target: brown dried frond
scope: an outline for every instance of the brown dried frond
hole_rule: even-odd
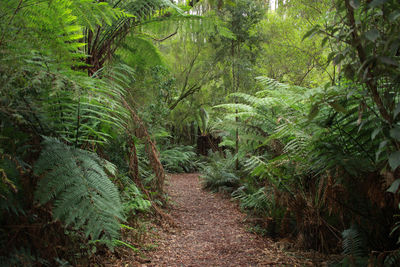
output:
[[[347,192],[346,188],[342,184],[338,183],[336,179],[341,175],[338,167],[334,176],[330,171],[327,171],[325,178],[326,182],[324,194],[324,199],[325,205],[329,214],[329,215],[334,214],[338,215],[343,223],[344,219],[345,207],[340,203],[344,203],[347,198],[348,200]]]
[[[391,186],[391,185],[395,180],[395,175],[392,171],[388,170],[385,170],[381,172],[382,178],[383,176],[384,188],[387,188]]]
[[[284,146],[280,140],[278,139],[274,139],[270,141],[269,145],[275,157],[279,156],[283,154],[283,150]]]
[[[337,192],[334,177],[327,173],[326,175],[310,177],[306,180],[306,184],[303,188],[299,188],[295,194],[294,200],[288,206],[290,210],[295,216],[299,233],[297,240],[298,246],[304,248],[311,248],[322,251],[329,251],[337,248],[332,246],[337,243],[340,238],[339,230],[336,229],[325,220],[324,214],[327,210],[328,205],[332,205],[331,209],[333,209],[333,201],[331,200]]]
[[[5,154],[0,152],[0,159],[5,160],[3,159],[7,159],[15,164],[16,168],[20,175],[21,176],[23,176],[25,173],[22,166],[21,165],[16,158],[8,154]]]
[[[280,226],[280,235],[285,236],[289,235],[291,232],[292,231],[290,223],[290,213],[288,209],[287,208],[282,219]]]
[[[362,188],[364,189],[367,196],[373,204],[374,204],[382,208],[386,206],[385,187],[385,179],[380,175],[376,173],[370,173],[367,177],[363,182]]]

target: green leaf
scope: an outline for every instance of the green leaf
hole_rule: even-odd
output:
[[[364,33],[365,37],[369,40],[373,42],[374,42],[379,38],[380,34],[378,30],[376,29],[372,29]]]
[[[360,4],[359,0],[350,0],[350,4],[354,9],[358,9],[360,5]]]
[[[392,22],[396,21],[400,16],[400,12],[396,10],[397,11],[393,11],[389,16],[389,21]]]
[[[395,139],[398,140],[400,140],[400,127],[398,126],[396,126],[390,130],[390,136]]]
[[[70,225],[75,229],[81,230],[88,236],[90,235],[92,240],[99,240],[105,242],[109,242],[113,239],[119,237],[119,222],[125,219],[118,189],[111,181],[104,170],[104,161],[94,153],[69,146],[54,138],[44,137],[43,143],[44,148],[41,152],[39,158],[35,163],[34,173],[42,177],[39,182],[35,194],[35,199],[41,204],[45,204],[53,200],[53,219],[59,219],[66,225]]]
[[[381,130],[380,126],[379,128],[374,129],[374,130],[371,135],[371,139],[374,140],[377,135],[378,135]]]
[[[316,26],[314,27],[306,33],[304,35],[302,39],[303,42],[306,38],[310,38],[316,34],[318,30],[318,26]]]
[[[308,119],[311,120],[313,119],[318,115],[319,111],[319,106],[316,104],[312,105],[312,106],[308,115]]]
[[[394,117],[395,119],[400,112],[400,102],[399,102],[396,107],[394,111]]]
[[[130,244],[120,240],[116,239],[115,239],[112,241],[114,246],[124,246],[130,248],[132,251],[137,252],[139,251],[139,249]]]
[[[379,6],[385,3],[386,2],[388,1],[386,0],[373,0],[369,5],[370,8],[374,8]]]
[[[338,54],[334,57],[333,62],[336,66],[337,65],[346,57],[341,53],[339,54]]]
[[[328,55],[327,59],[328,63],[329,61],[330,63],[336,54],[335,52],[332,52]]]
[[[393,171],[394,170],[400,165],[400,151],[396,151],[396,152],[391,153],[389,157],[389,164]]]
[[[343,106],[336,101],[332,102],[327,103],[335,110],[335,111],[343,113],[346,113],[347,111]]]
[[[379,57],[379,59],[382,63],[393,66],[399,66],[398,62],[397,62],[391,58],[389,57]]]
[[[325,37],[321,42],[321,47],[324,47],[329,39],[329,37]]]
[[[388,192],[395,193],[398,191],[400,184],[400,179],[396,179],[386,191]]]
[[[378,161],[380,155],[384,149],[388,142],[389,141],[385,140],[381,142],[378,149],[375,154],[376,154],[376,161]]]

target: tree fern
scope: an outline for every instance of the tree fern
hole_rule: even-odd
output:
[[[97,26],[108,21],[129,16],[120,10],[114,9],[109,4],[83,0],[40,1],[36,0],[24,1],[19,9],[17,1],[7,1],[0,5],[0,11],[10,23],[5,29],[6,23],[1,23],[0,34],[7,41],[0,44],[0,75],[0,94],[6,101],[5,105],[10,111],[8,115],[23,118],[15,122],[25,127],[31,129],[38,134],[45,135],[57,135],[70,143],[80,144],[87,143],[105,143],[110,139],[110,135],[114,132],[125,128],[126,111],[121,105],[121,97],[125,95],[125,89],[131,80],[126,78],[133,75],[132,71],[126,66],[120,65],[101,69],[91,77],[81,71],[86,55],[81,51],[83,27]],[[86,21],[82,14],[92,17]]]
[[[103,167],[104,161],[91,152],[86,151],[70,147],[52,138],[46,138],[43,142],[44,147],[38,160],[35,165],[35,174],[41,176],[35,194],[35,198],[41,205],[53,200],[53,218],[61,220],[65,224],[84,231],[85,235],[93,240],[99,240],[110,245],[112,240],[118,238],[119,234],[119,221],[124,220],[120,198],[118,190],[109,179],[105,173]]]
[[[9,21],[9,24],[3,23],[0,26],[1,34],[5,42],[6,47],[13,49],[17,48],[19,52],[39,52],[40,56],[57,55],[52,60],[58,61],[58,64],[79,66],[81,61],[86,55],[77,50],[86,44],[83,41],[83,28],[87,26],[92,28],[105,22],[111,23],[112,19],[130,16],[117,8],[113,8],[106,3],[99,3],[88,0],[62,0],[52,1],[48,0],[42,1],[36,0],[22,1],[24,2],[4,0],[0,6],[0,11],[5,17],[5,21]],[[6,41],[13,40],[18,37],[21,41],[10,44]],[[23,40],[31,40],[27,43]]]
[[[112,57],[119,45],[133,28],[144,23],[149,23],[153,21],[166,20],[170,20],[170,16],[162,16],[162,10],[168,10],[179,17],[183,14],[181,10],[169,0],[131,0],[125,1],[109,0],[108,2],[113,7],[113,11],[115,15],[115,8],[118,11],[123,10],[132,16],[124,16],[124,12],[122,15],[116,16],[105,24],[93,30],[90,26],[86,32],[85,39],[87,44],[85,47],[85,52],[91,56],[87,58],[86,62],[88,65],[89,74],[93,74],[104,66],[105,62]]]
[[[291,192],[290,187],[289,189],[288,180],[292,177],[288,177],[279,167],[285,164],[288,160],[286,155],[282,155],[272,159],[267,161],[267,160],[259,156],[254,156],[250,157],[246,160],[244,165],[245,169],[250,175],[259,179],[266,180],[270,183],[279,188],[286,191]]]

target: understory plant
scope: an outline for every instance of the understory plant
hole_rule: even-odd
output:
[[[162,149],[160,154],[161,162],[164,166],[165,170],[171,173],[184,173],[195,172],[200,164],[200,160],[198,160],[198,156],[195,151],[194,147],[190,146],[185,146],[181,145],[183,146],[178,146],[172,147],[168,149]]]
[[[168,0],[145,1],[105,1],[70,0],[42,1],[36,0],[22,1],[5,0],[0,5],[0,137],[0,266],[21,266],[90,265],[91,256],[97,251],[112,250],[121,244],[130,245],[121,240],[121,225],[128,225],[138,213],[150,211],[152,196],[160,193],[146,194],[148,190],[158,191],[154,187],[144,188],[138,169],[151,171],[159,170],[158,176],[162,177],[163,173],[156,148],[135,110],[131,92],[134,81],[135,69],[113,56],[126,35],[141,23],[161,16],[160,10],[168,10],[176,16],[181,16],[181,10]],[[145,147],[143,154],[138,154],[135,145]],[[113,147],[114,142],[120,142],[119,147]],[[150,154],[147,162],[144,153]]]
[[[235,163],[236,159],[229,150],[223,154],[219,153],[211,153],[209,156],[208,161],[201,169],[201,175],[203,187],[214,192],[231,192],[238,188],[240,184],[240,175],[235,169]]]
[[[397,201],[392,198],[388,199],[385,190],[392,186],[393,179],[386,168],[388,159],[384,149],[385,138],[375,125],[379,122],[371,108],[360,111],[359,99],[362,97],[361,88],[349,81],[342,80],[341,85],[310,89],[280,83],[272,79],[259,77],[259,85],[264,89],[253,95],[238,93],[232,94],[238,103],[223,104],[215,107],[227,111],[224,125],[227,133],[232,132],[233,127],[238,127],[240,142],[243,151],[247,151],[241,169],[242,179],[235,180],[236,191],[231,195],[240,201],[241,206],[257,217],[264,218],[257,222],[266,228],[271,235],[288,236],[294,239],[299,247],[316,249],[324,252],[341,251],[340,243],[345,242],[345,255],[353,255],[349,247],[351,237],[363,239],[362,255],[368,256],[368,251],[375,249],[386,255],[388,261],[393,257],[385,252],[396,249],[395,240],[389,232],[395,221],[396,208],[392,205]],[[217,191],[226,186],[222,175],[208,175],[221,167],[204,169],[204,182],[207,187]],[[212,166],[223,166],[227,159],[221,158],[219,164],[214,162]],[[357,235],[352,234],[356,230],[350,230],[353,224],[357,226]],[[224,138],[235,139],[232,135]],[[352,92],[352,96],[348,97],[348,91]]]

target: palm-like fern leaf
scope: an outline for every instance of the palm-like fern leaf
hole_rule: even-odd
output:
[[[169,0],[130,0],[120,1],[113,0],[108,1],[113,8],[113,12],[117,7],[119,12],[122,9],[132,16],[127,16],[123,13],[117,16],[115,14],[113,19],[107,22],[105,25],[99,26],[95,29],[90,26],[86,32],[86,53],[91,56],[88,57],[86,62],[89,66],[89,73],[92,74],[102,68],[107,59],[111,58],[114,53],[121,42],[135,26],[150,22],[154,20],[167,20],[171,19],[170,16],[163,16],[161,10],[169,9],[177,13],[177,17],[183,14],[180,8],[179,8]]]
[[[118,190],[105,174],[103,167],[104,161],[91,152],[86,151],[67,146],[53,138],[46,138],[43,142],[44,148],[35,166],[35,173],[42,177],[39,181],[35,196],[39,203],[44,204],[50,201],[54,201],[53,215],[54,219],[59,219],[67,225],[71,225],[76,229],[80,229],[84,230],[86,237],[90,236],[92,240],[100,240],[110,245],[112,240],[118,238],[119,234],[119,221],[124,220],[120,198]]]

